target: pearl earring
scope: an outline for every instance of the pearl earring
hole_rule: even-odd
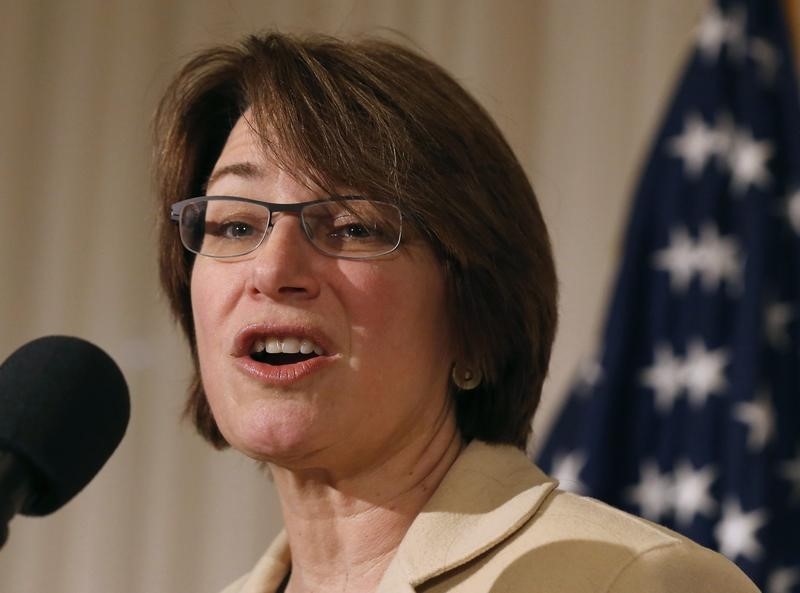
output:
[[[457,364],[453,366],[452,375],[452,380],[457,387],[462,390],[471,390],[477,387],[481,383],[482,377],[480,372],[467,368],[462,368]]]

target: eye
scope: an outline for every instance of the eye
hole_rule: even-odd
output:
[[[237,239],[246,238],[252,236],[255,231],[253,227],[247,223],[240,221],[232,221],[221,224],[218,230],[219,235],[228,239]]]
[[[401,214],[396,207],[389,204],[354,198],[349,200],[334,200],[315,203],[305,208],[302,217],[305,232],[311,241],[324,252],[336,256],[356,258],[377,256],[389,252],[397,246],[400,236]]]
[[[328,236],[333,237],[349,239],[364,239],[372,237],[375,233],[375,227],[370,228],[364,223],[360,221],[354,220],[350,216],[350,220],[334,220]]]
[[[249,239],[260,234],[259,230],[253,224],[240,220],[232,220],[228,221],[206,221],[205,232],[206,236],[210,236],[222,240],[230,240],[232,241]]]

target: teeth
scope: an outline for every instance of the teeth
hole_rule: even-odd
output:
[[[280,338],[273,336],[255,340],[251,348],[251,352],[254,353],[266,351],[269,354],[277,354],[281,353],[288,354],[297,354],[295,353],[323,355],[323,351],[321,347],[309,339],[293,337],[286,337]]]
[[[282,352],[286,354],[295,354],[300,352],[300,339],[288,337],[283,339],[281,344],[282,348]]]

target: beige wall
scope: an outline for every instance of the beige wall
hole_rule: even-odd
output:
[[[337,0],[227,0],[124,1],[120,0],[2,0],[0,33],[0,360],[23,342],[43,334],[66,333],[86,337],[105,347],[124,368],[132,391],[133,415],[127,438],[98,478],[70,504],[49,518],[13,520],[8,544],[0,553],[0,591],[11,593],[107,593],[212,592],[247,568],[279,526],[275,498],[266,479],[245,458],[209,451],[178,418],[189,370],[183,345],[156,290],[147,121],[168,77],[192,50],[257,28],[316,29],[334,33],[398,31],[447,68],[479,98],[501,124],[537,189],[552,233],[561,280],[562,323],[537,434],[542,435],[579,358],[589,353],[604,308],[635,172],[686,51],[704,0]]]

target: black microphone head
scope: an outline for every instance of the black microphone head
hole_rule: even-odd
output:
[[[91,481],[119,444],[127,428],[130,410],[127,384],[118,366],[102,349],[82,339],[64,336],[49,336],[32,341],[19,348],[0,367],[0,448],[9,450],[24,458],[38,475],[37,495],[28,501],[21,511],[29,515],[45,515],[61,507]]]

